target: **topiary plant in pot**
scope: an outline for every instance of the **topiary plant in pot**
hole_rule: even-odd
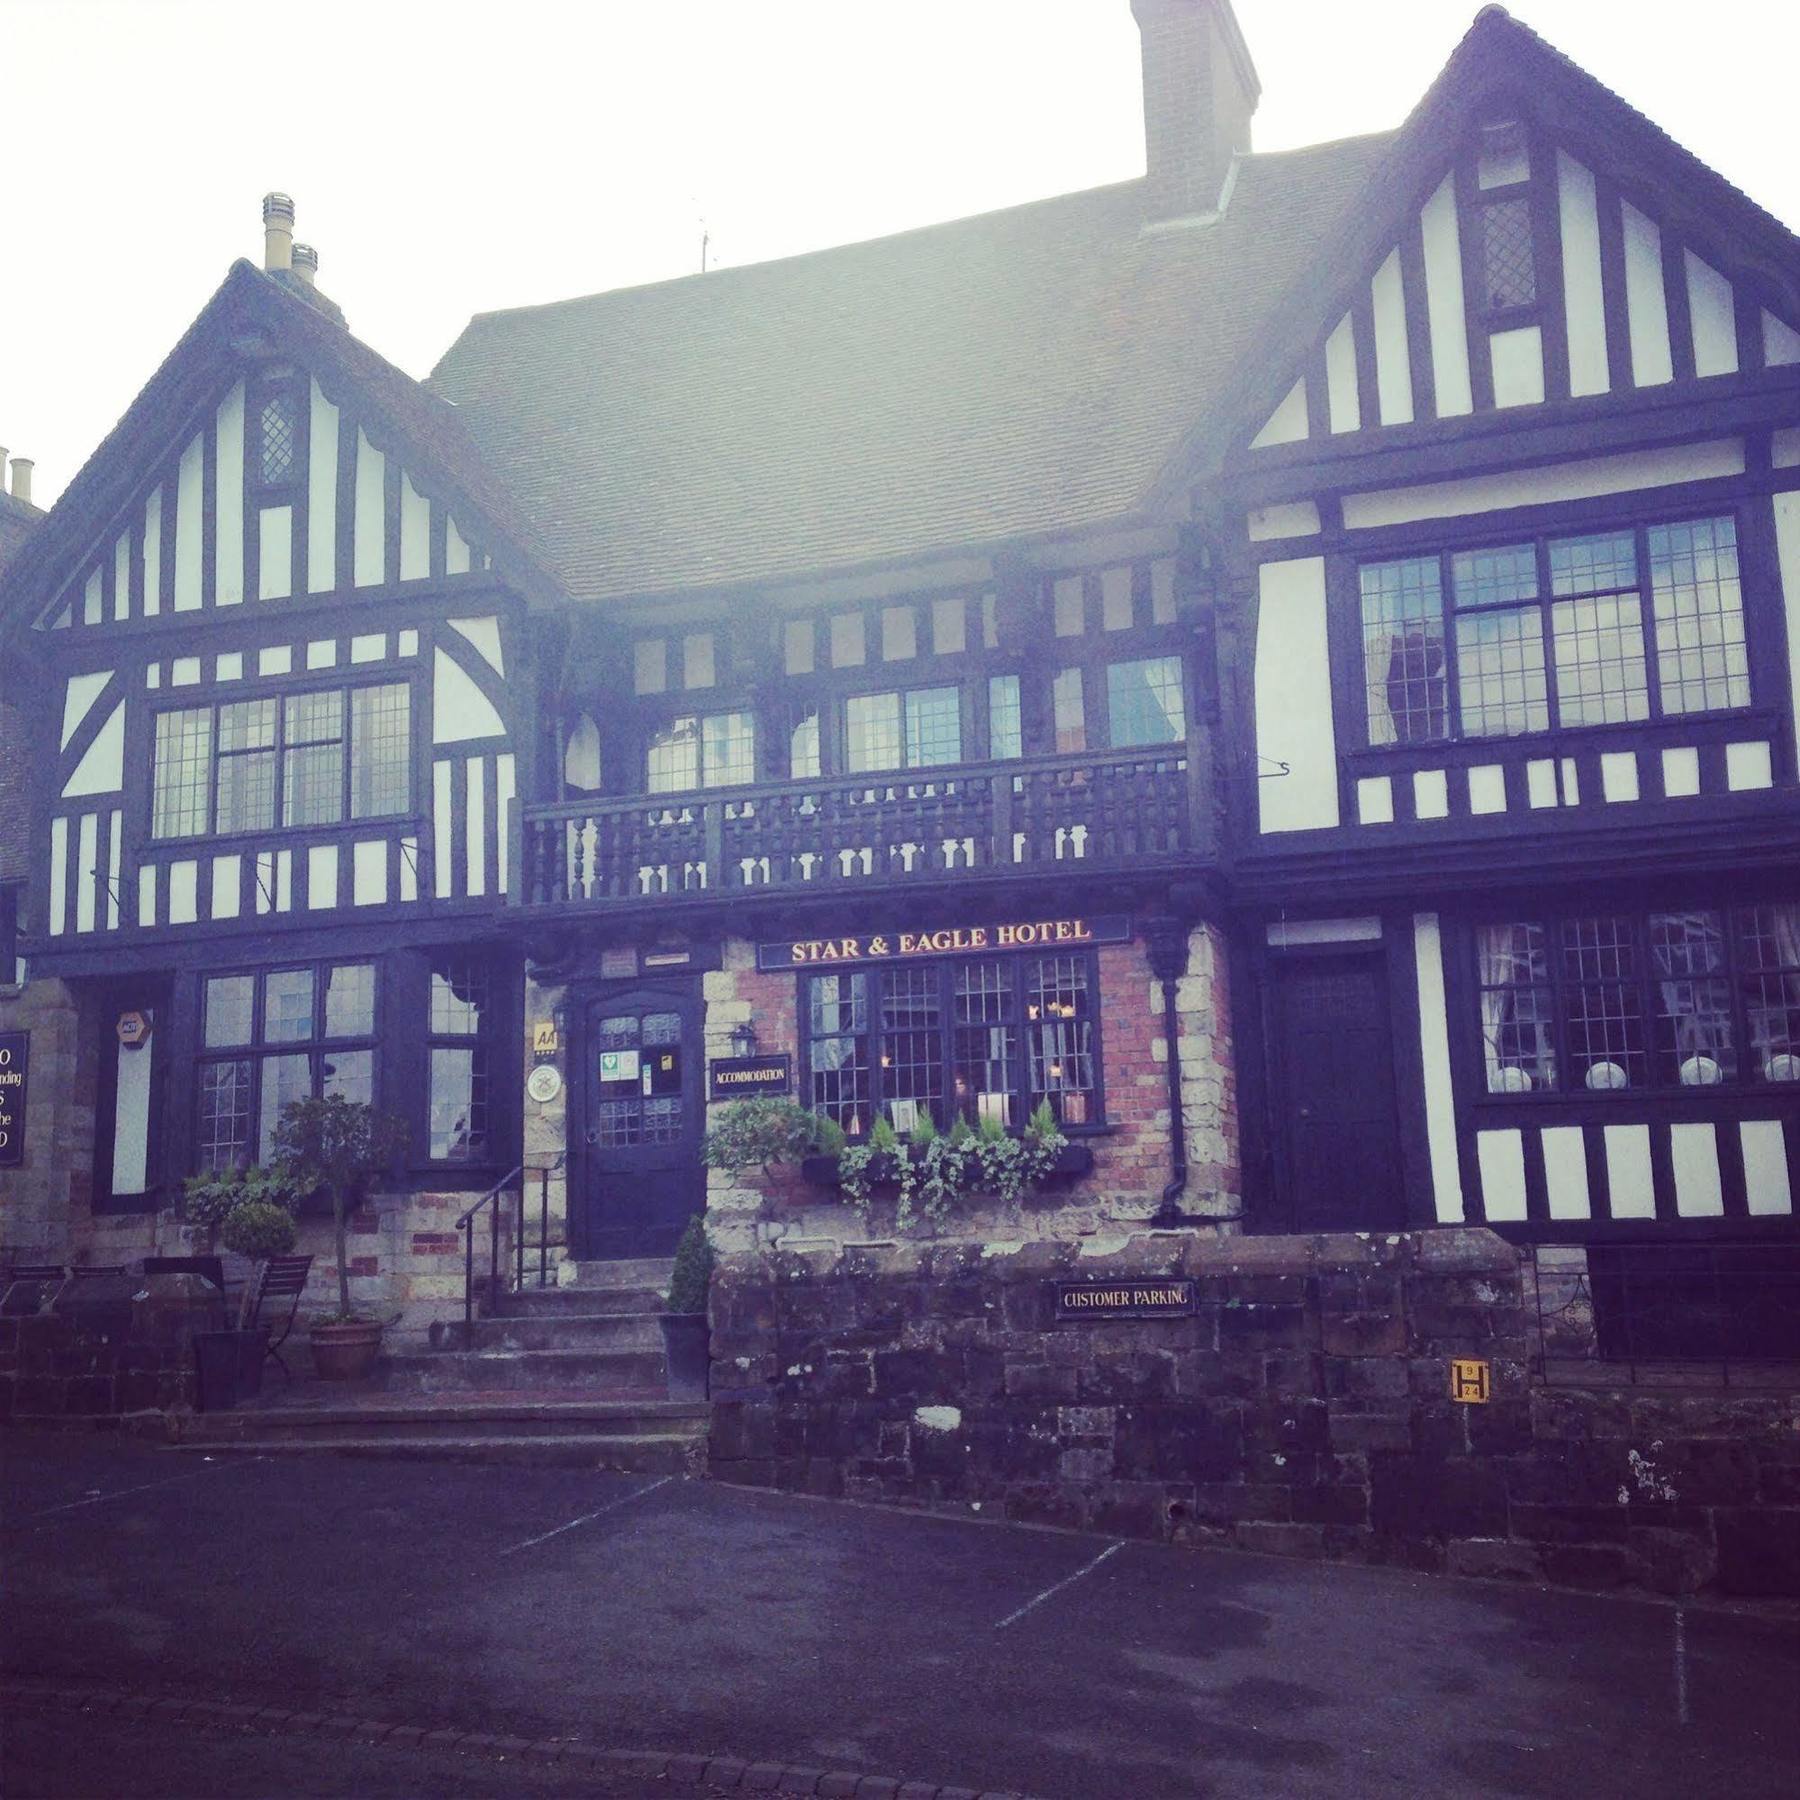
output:
[[[371,1177],[389,1166],[403,1150],[407,1135],[405,1121],[343,1096],[324,1096],[290,1102],[284,1107],[275,1134],[276,1153],[287,1177],[304,1192],[323,1186],[331,1200],[339,1298],[338,1310],[310,1321],[311,1348],[317,1373],[328,1379],[355,1379],[368,1375],[378,1356],[386,1319],[353,1309],[348,1288],[347,1216]]]
[[[706,1307],[714,1255],[701,1213],[692,1215],[677,1247],[665,1311],[661,1317],[670,1398],[702,1400],[708,1396],[709,1339]]]

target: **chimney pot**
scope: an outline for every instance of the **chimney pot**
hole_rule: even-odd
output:
[[[1250,150],[1252,116],[1260,96],[1260,83],[1229,0],[1130,0],[1140,30],[1146,143],[1146,215],[1153,224],[1217,212],[1235,155]]]
[[[316,248],[308,244],[294,243],[292,247],[292,268],[297,277],[309,287],[316,285],[319,256]]]
[[[11,492],[14,499],[24,504],[31,504],[31,482],[34,460],[23,457],[16,457],[11,460]]]
[[[263,196],[262,213],[265,235],[264,270],[270,272],[288,269],[292,262],[293,236],[295,209],[291,195],[273,191]]]

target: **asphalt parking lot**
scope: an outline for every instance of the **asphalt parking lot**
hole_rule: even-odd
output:
[[[192,1460],[115,1437],[0,1436],[5,1599],[0,1621],[0,1677],[15,1691],[74,1681],[535,1737],[561,1734],[625,1749],[705,1752],[1074,1800],[1171,1795],[1783,1795],[1800,1792],[1800,1626],[1793,1619],[1213,1553],[870,1509],[670,1479],[332,1458]],[[216,1769],[191,1748],[193,1793],[355,1793],[298,1757],[266,1767],[219,1739]],[[378,1793],[570,1793],[546,1774],[495,1787],[493,1769],[419,1764],[416,1790],[399,1751],[362,1788]],[[87,1774],[57,1765],[54,1733],[15,1726],[6,1743],[8,1796],[79,1793]],[[175,1792],[117,1726],[89,1743],[113,1800]]]

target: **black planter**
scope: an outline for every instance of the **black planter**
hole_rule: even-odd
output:
[[[243,1399],[254,1398],[260,1394],[268,1351],[269,1329],[264,1325],[255,1328],[231,1333],[238,1341],[239,1357],[238,1398]]]
[[[705,1313],[665,1313],[660,1315],[664,1340],[669,1397],[673,1399],[700,1400],[707,1398],[710,1363],[708,1321]]]
[[[196,1407],[201,1412],[228,1410],[236,1404],[241,1392],[243,1355],[241,1340],[249,1334],[232,1331],[197,1332],[193,1338],[196,1366]]]

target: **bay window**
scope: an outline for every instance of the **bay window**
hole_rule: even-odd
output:
[[[755,717],[748,710],[677,717],[653,733],[648,744],[646,760],[646,791],[657,794],[748,784],[755,776]]]
[[[491,1140],[489,1040],[492,1014],[488,968],[477,958],[453,955],[436,959],[431,966],[427,1028],[429,1100],[428,1123],[428,1157],[433,1162],[465,1163],[486,1161]]]
[[[904,1136],[927,1114],[941,1131],[961,1118],[978,1127],[986,1120],[1017,1132],[1040,1102],[1047,1100],[1065,1130],[1101,1124],[1098,986],[1091,956],[1030,954],[905,963],[805,977],[801,994],[809,1104],[835,1120],[851,1138],[863,1138],[882,1115]]]
[[[961,691],[953,686],[854,695],[845,701],[846,772],[855,773],[954,764],[962,760]]]
[[[1726,1085],[1781,1088],[1800,1081],[1800,905],[1773,903],[1740,907],[1602,913],[1488,922],[1476,927],[1475,950],[1486,1089],[1493,1094],[1588,1093],[1697,1089]]]
[[[1617,724],[1748,707],[1751,700],[1735,521],[1726,515],[1428,555],[1363,565],[1358,576],[1369,743],[1376,746],[1517,735],[1562,728]]]

